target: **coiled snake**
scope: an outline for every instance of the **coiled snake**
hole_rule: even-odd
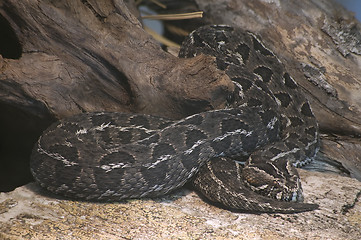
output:
[[[122,113],[88,113],[77,115],[55,123],[46,130],[35,145],[31,158],[31,172],[38,183],[50,191],[70,198],[100,201],[118,201],[123,199],[161,196],[184,185],[187,181],[192,181],[196,189],[212,202],[218,203],[228,208],[260,212],[296,212],[312,210],[318,207],[314,204],[302,203],[302,189],[298,174],[294,166],[300,166],[312,160],[317,152],[319,144],[317,123],[308,103],[277,57],[253,34],[228,26],[204,26],[192,33],[184,42],[180,51],[180,57],[192,57],[201,53],[215,56],[218,68],[226,72],[235,85],[234,95],[226,97],[229,105],[226,109],[204,112],[187,117],[178,121],[173,121],[154,116]]]

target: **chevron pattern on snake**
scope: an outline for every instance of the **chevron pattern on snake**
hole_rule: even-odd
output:
[[[301,166],[311,161],[317,152],[319,144],[318,127],[309,104],[299,90],[297,85],[289,75],[280,61],[254,34],[228,26],[203,26],[192,33],[184,42],[180,51],[180,57],[191,57],[201,54],[213,55],[218,68],[226,72],[235,85],[234,94],[224,97],[228,108],[199,113],[177,121],[149,115],[105,112],[80,114],[59,121],[48,128],[39,139],[33,150],[31,158],[31,171],[36,181],[43,187],[52,192],[74,199],[81,199],[95,201],[117,201],[130,198],[155,197],[166,194],[182,186],[188,181],[192,181],[197,191],[210,201],[228,208],[254,212],[274,212],[289,213],[307,211],[317,208],[316,204],[303,203],[301,183],[295,166]]]

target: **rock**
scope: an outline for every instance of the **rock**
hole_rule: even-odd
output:
[[[300,170],[305,196],[305,201],[320,204],[319,210],[296,214],[262,214],[240,213],[218,208],[203,201],[193,191],[182,189],[170,195],[155,199],[130,200],[119,203],[94,203],[74,201],[59,198],[44,191],[35,183],[20,187],[12,192],[0,194],[0,239],[127,239],[361,239],[361,204],[356,200],[361,192],[361,183],[357,180],[333,174],[322,173]]]

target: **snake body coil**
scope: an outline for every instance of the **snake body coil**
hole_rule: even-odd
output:
[[[215,56],[218,68],[226,72],[235,85],[235,93],[231,96],[224,96],[229,100],[227,109],[209,111],[193,115],[178,121],[173,121],[158,117],[138,114],[114,113],[88,113],[74,116],[51,125],[42,135],[34,148],[31,159],[31,170],[35,179],[40,185],[53,192],[70,198],[103,201],[118,201],[122,199],[160,196],[182,186],[188,181],[192,181],[196,189],[211,201],[235,209],[260,212],[297,212],[315,209],[318,205],[302,203],[302,190],[299,177],[294,166],[300,166],[312,160],[318,149],[318,127],[309,104],[300,92],[297,86],[278,59],[255,35],[230,26],[205,26],[193,32],[185,41],[180,51],[180,57],[192,57],[201,53]]]

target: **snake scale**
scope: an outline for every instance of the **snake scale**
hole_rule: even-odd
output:
[[[73,199],[79,199],[93,201],[119,201],[123,199],[162,196],[182,186],[187,182],[191,181],[198,192],[211,202],[227,208],[253,212],[274,212],[289,213],[313,210],[317,208],[316,204],[303,203],[301,182],[296,168],[309,162],[313,159],[319,148],[319,139],[318,126],[309,104],[278,58],[253,34],[234,27],[222,25],[215,25],[202,27],[192,32],[183,43],[179,55],[183,57],[192,57],[201,54],[214,56],[218,68],[226,72],[235,85],[235,91],[229,96],[225,96],[227,108],[198,113],[176,121],[149,115],[105,112],[85,113],[61,120],[45,130],[33,149],[30,166],[35,180],[43,187],[54,193]]]

